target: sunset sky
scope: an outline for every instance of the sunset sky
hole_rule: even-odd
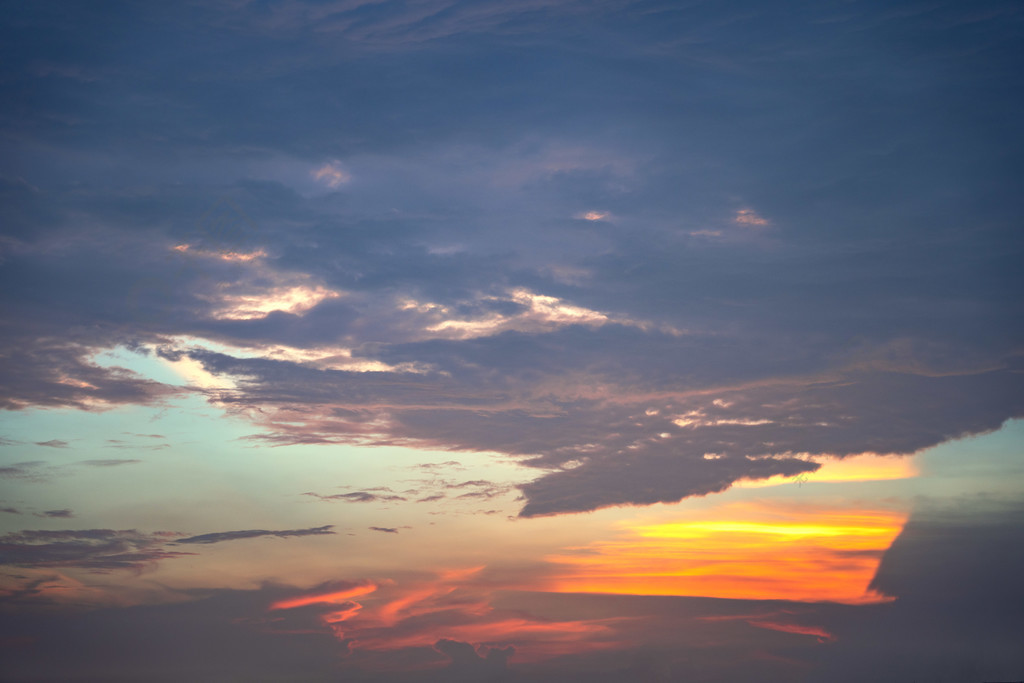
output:
[[[6,682],[411,681],[1007,681],[1024,679],[1024,199],[1024,6],[1012,0],[464,0],[65,2],[3,2],[0,57],[0,680]]]

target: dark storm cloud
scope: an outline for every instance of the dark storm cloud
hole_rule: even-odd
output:
[[[116,345],[164,358],[192,358],[237,388],[203,392],[211,401],[253,415],[267,444],[353,442],[495,452],[518,456],[542,475],[524,488],[527,516],[662,501],[722,490],[737,480],[813,470],[799,454],[907,453],[1021,417],[1020,339],[1024,336],[1019,127],[1022,13],[1016,3],[922,3],[898,12],[883,3],[535,3],[354,2],[325,7],[305,3],[93,8],[38,2],[10,11],[3,29],[3,235],[0,244],[0,408],[43,406],[89,409],[154,402],[186,392],[95,361],[96,352]],[[309,311],[224,316],[225,296],[265,297],[298,284],[336,292]],[[378,369],[366,373],[270,357],[279,344],[301,351],[338,347]],[[233,344],[260,358],[188,348],[175,335]],[[15,466],[3,476],[29,478],[32,467]]]
[[[988,619],[992,628],[998,625],[993,619],[999,614],[1009,617],[1000,606],[1024,604],[1024,587],[1017,578],[1017,571],[1024,566],[1024,502],[985,498],[922,503],[914,512],[884,556],[869,587],[899,599],[904,605],[933,606],[940,604],[948,609],[970,613],[959,615],[961,619]]]
[[[86,569],[98,573],[104,573],[115,570],[129,570],[140,571],[162,560],[192,554],[164,550],[162,546],[178,534],[160,532],[149,534],[131,530],[88,529],[84,530],[28,530],[0,535],[0,565],[8,565],[35,568],[56,567],[70,567]]]
[[[893,603],[855,608],[850,614],[829,616],[821,622],[837,636],[837,642],[812,654],[809,659],[821,679],[853,682],[880,670],[893,680],[952,677],[965,680],[1013,680],[1024,665],[1024,656],[1011,643],[1019,642],[1024,635],[1019,616],[1024,595],[1018,573],[1024,565],[1024,507],[1020,501],[982,496],[941,501],[922,501],[883,557],[870,587],[898,599]]]
[[[317,535],[334,535],[333,524],[324,526],[304,529],[282,530],[245,530],[209,533],[177,540],[173,543],[182,544],[209,544],[260,537],[271,537],[284,538]]]

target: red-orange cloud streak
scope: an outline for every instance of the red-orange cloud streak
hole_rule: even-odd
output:
[[[515,659],[520,662],[539,661],[559,655],[614,648],[622,646],[613,636],[612,624],[617,619],[561,620],[542,619],[516,610],[494,608],[491,604],[493,586],[474,585],[474,577],[484,567],[477,567],[465,570],[443,571],[429,579],[399,583],[389,581],[367,582],[346,590],[312,594],[278,601],[269,606],[272,611],[319,605],[325,609],[318,617],[321,623],[354,650],[382,653],[407,648],[432,646],[443,639],[467,642],[477,647],[513,645],[516,649]],[[359,596],[369,596],[357,604],[350,599]]]
[[[271,610],[289,609],[316,604],[337,604],[347,602],[352,598],[368,594],[377,590],[378,586],[373,583],[367,582],[348,589],[326,593],[320,593],[292,598],[275,602],[270,606]]]

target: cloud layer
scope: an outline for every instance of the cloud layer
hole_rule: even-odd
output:
[[[899,14],[874,4],[843,9],[810,2],[671,5],[626,2],[344,3],[326,8],[295,1],[276,11],[257,4],[212,3],[197,22],[190,8],[17,9],[7,25],[13,47],[4,68],[6,159],[0,170],[3,201],[0,408],[16,411],[40,407],[103,410],[197,395],[254,421],[262,444],[334,443],[395,444],[513,455],[538,476],[523,488],[525,517],[667,501],[722,491],[737,481],[814,471],[817,458],[870,452],[905,454],[964,435],[982,433],[1023,414],[1020,214],[1018,97],[1020,8],[998,1],[985,12],[936,1]],[[103,359],[115,347],[173,368],[183,379],[176,385]],[[38,476],[27,458],[2,473],[22,480]],[[333,500],[361,500],[359,491],[333,495]]]

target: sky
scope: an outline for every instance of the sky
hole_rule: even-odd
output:
[[[1011,0],[724,0],[238,0],[80,3],[2,2],[0,52],[0,680],[13,682],[406,681],[1009,681],[1024,675],[1024,236],[1024,7]]]

